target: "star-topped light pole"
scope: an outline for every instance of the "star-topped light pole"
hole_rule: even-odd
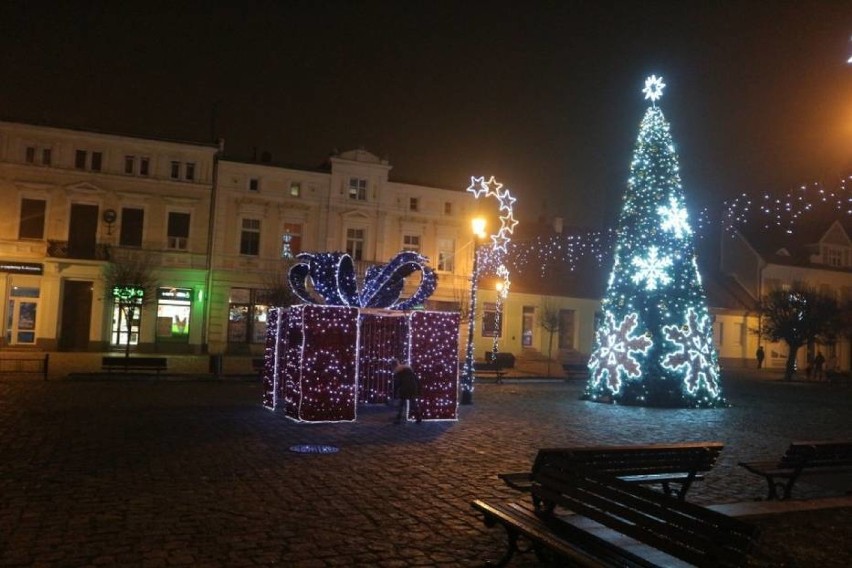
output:
[[[595,332],[595,343],[589,362],[590,376],[584,398],[593,401],[644,406],[717,407],[725,404],[721,391],[718,357],[712,338],[712,323],[696,260],[693,229],[686,209],[677,156],[668,123],[657,103],[666,85],[661,78],[653,75],[645,81],[643,92],[651,104],[644,115],[634,150],[627,187],[619,217],[612,272],[602,304],[603,316]]]
[[[511,240],[511,236],[518,222],[514,217],[513,206],[516,200],[507,189],[492,176],[488,179],[472,176],[470,185],[467,189],[477,200],[481,197],[494,197],[499,201],[500,221],[500,229],[491,238],[492,244],[488,252],[492,255],[488,264],[497,266],[496,274],[501,284],[497,300],[499,309],[507,296],[510,284],[509,271],[505,264],[507,247]],[[474,357],[474,346],[477,286],[481,261],[478,255],[487,253],[485,247],[480,247],[478,239],[474,244],[469,313],[468,339],[461,380],[461,404],[471,404],[475,380]],[[477,238],[484,238],[484,220],[474,225],[474,232]],[[497,332],[495,331],[492,353],[497,354]]]

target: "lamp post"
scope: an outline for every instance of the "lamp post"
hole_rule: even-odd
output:
[[[472,265],[468,329],[468,336],[462,380],[461,404],[468,405],[473,403],[473,392],[475,376],[474,369],[473,347],[476,309],[477,289],[479,266],[479,241],[485,237],[486,220],[482,218],[473,218],[472,223],[472,228],[474,235],[473,260]]]

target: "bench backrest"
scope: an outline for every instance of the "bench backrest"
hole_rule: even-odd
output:
[[[163,368],[167,368],[167,359],[164,357],[138,357],[134,356],[129,358],[123,357],[103,357],[102,362],[102,366],[115,366],[119,367],[124,366],[145,366],[153,368],[159,367]]]
[[[542,501],[543,510],[540,514],[547,518],[552,506],[563,507],[593,520],[618,532],[694,565],[704,567],[732,567],[745,565],[748,553],[757,538],[757,528],[737,519],[660,493],[587,468],[561,468],[546,465],[535,475],[532,488],[533,495]],[[551,523],[558,524],[558,517],[550,517]]]
[[[658,444],[639,446],[609,446],[562,448],[546,448],[539,450],[532,470],[533,476],[545,465],[567,468],[581,466],[620,477],[627,476],[690,472],[706,472],[713,468],[725,444],[718,442],[702,442],[700,443]]]
[[[788,467],[798,467],[802,466],[813,467],[840,466],[852,466],[852,441],[821,441],[817,442],[792,442],[781,459],[781,465]]]

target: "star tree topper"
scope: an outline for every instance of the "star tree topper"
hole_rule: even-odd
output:
[[[656,100],[661,98],[663,89],[667,85],[663,82],[662,77],[657,78],[655,74],[646,79],[643,91],[645,94],[645,99],[650,99],[654,107]]]

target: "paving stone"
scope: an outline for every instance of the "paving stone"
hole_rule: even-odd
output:
[[[359,566],[478,566],[503,554],[503,529],[486,529],[469,504],[475,498],[502,500],[521,498],[498,480],[496,473],[529,469],[539,447],[718,440],[727,444],[717,467],[690,491],[690,500],[700,503],[736,502],[764,496],[764,481],[736,466],[740,460],[778,457],[792,439],[848,438],[852,391],[821,384],[786,384],[773,379],[731,374],[725,384],[731,408],[712,410],[643,409],[580,402],[581,382],[479,384],[472,406],[460,407],[460,421],[391,425],[393,410],[384,406],[359,408],[357,423],[299,424],[260,407],[260,385],[248,381],[53,381],[0,379],[0,566],[243,566],[274,565],[316,567]],[[289,452],[289,446],[302,443],[338,445],[338,454],[306,455]],[[802,482],[795,497],[825,496],[825,488]],[[512,561],[515,568],[537,565],[531,554]]]

